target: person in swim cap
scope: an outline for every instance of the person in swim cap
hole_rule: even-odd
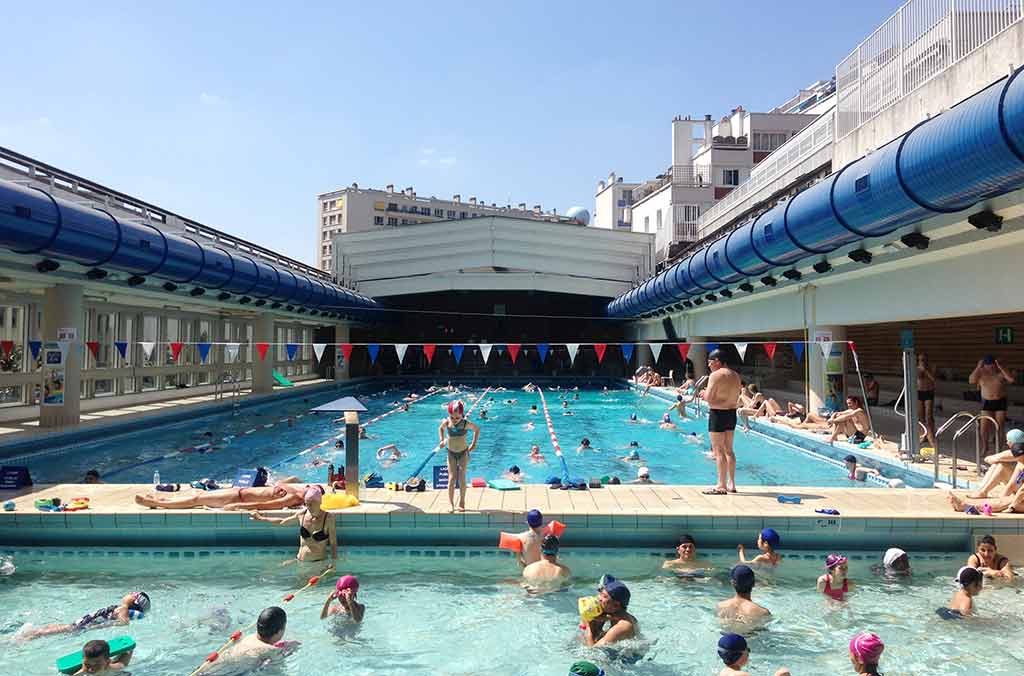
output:
[[[861,632],[850,639],[849,648],[851,662],[859,675],[880,676],[879,667],[880,658],[885,648],[884,644],[878,636],[869,632]]]
[[[849,480],[865,481],[868,475],[880,476],[878,470],[859,466],[856,456],[851,454],[844,457],[844,461],[848,474]]]
[[[535,444],[531,446],[531,450],[529,456],[530,461],[535,464],[541,463],[545,462],[545,458],[543,454],[542,454],[538,445]]]
[[[605,676],[605,671],[592,663],[587,661],[577,661],[570,667],[569,676]]]
[[[733,597],[718,604],[717,609],[719,617],[724,623],[737,624],[760,623],[770,618],[771,614],[768,609],[752,601],[751,595],[756,581],[754,572],[749,566],[741,564],[734,567],[729,574],[735,593]]]
[[[350,575],[343,575],[336,581],[336,589],[329,594],[324,603],[320,617],[321,620],[334,616],[344,616],[358,623],[362,621],[365,611],[365,605],[358,602],[356,598],[359,588],[359,583],[357,577]],[[331,605],[335,599],[339,603]]]
[[[749,663],[749,647],[743,636],[733,633],[727,633],[722,635],[717,644],[717,653],[726,665],[720,672],[718,676],[751,676],[742,668]],[[775,676],[791,676],[789,668],[782,667],[775,672]]]
[[[998,486],[1005,486],[1002,496],[1010,495],[1024,485],[1024,468],[1019,463],[1024,462],[1024,430],[1014,428],[1008,431],[1006,435],[1006,450],[986,456],[983,461],[989,466],[977,489],[967,497],[974,499],[980,499],[988,497]]]
[[[520,566],[524,568],[531,564],[541,560],[541,544],[544,536],[543,531],[543,515],[538,509],[532,509],[527,513],[526,520],[529,529],[516,535],[524,545],[517,555]]]
[[[629,423],[633,424],[637,424],[640,422],[639,421],[637,413],[630,413]]]
[[[603,613],[587,624],[584,630],[584,640],[588,646],[606,646],[614,644],[619,641],[637,636],[639,629],[638,620],[627,611],[631,596],[629,589],[626,585],[612,576],[606,574],[602,579],[602,585],[598,594],[598,600],[602,607]]]
[[[889,575],[911,575],[910,561],[907,553],[902,549],[893,547],[887,550],[883,556],[883,568],[882,572]]]
[[[665,413],[662,417],[662,421],[658,428],[668,430],[674,430],[678,427],[671,421],[671,417],[669,413]]]
[[[591,441],[587,437],[583,437],[577,449],[577,453],[581,454],[589,450],[593,450],[591,445]]]
[[[780,562],[782,557],[775,550],[780,544],[781,539],[778,533],[772,528],[765,528],[759,534],[757,540],[757,545],[761,553],[756,556],[751,560],[747,560],[745,556],[745,547],[742,543],[737,546],[740,561],[745,564],[749,564],[775,566]]]
[[[527,580],[534,583],[545,582],[549,584],[553,581],[565,581],[570,577],[571,573],[570,569],[558,561],[558,556],[560,545],[558,537],[552,534],[547,534],[541,542],[541,560],[537,561],[526,566],[523,571],[523,577]]]
[[[56,634],[73,633],[122,625],[128,625],[130,621],[142,619],[151,607],[151,599],[145,592],[135,591],[125,595],[118,604],[108,606],[87,614],[72,624],[51,624],[17,633],[18,640],[25,641]]]
[[[936,612],[944,619],[960,619],[971,615],[973,611],[973,598],[982,592],[984,576],[978,569],[970,566],[964,566],[959,570],[955,579],[959,586],[947,607],[939,608]]]
[[[438,429],[439,439],[438,448],[447,448],[447,462],[449,470],[448,496],[452,512],[465,512],[465,498],[467,486],[466,472],[470,454],[475,450],[479,440],[480,428],[474,423],[465,418],[463,403],[458,399],[447,404],[448,416],[442,421]],[[454,499],[455,483],[459,484],[459,504],[457,508]],[[467,442],[468,433],[472,431],[472,443]]]
[[[851,586],[848,577],[848,557],[837,554],[828,554],[825,564],[826,573],[818,577],[817,591],[837,601],[843,601]]]
[[[641,461],[641,457],[637,446],[633,446],[631,442],[631,447],[629,451],[626,456],[620,458],[621,461],[630,463],[635,462]]]
[[[508,480],[513,481],[518,483],[522,481],[524,477],[520,468],[518,465],[512,465],[503,473],[503,477]]]

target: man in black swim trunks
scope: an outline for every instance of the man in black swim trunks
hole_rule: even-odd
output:
[[[712,451],[716,462],[717,476],[716,486],[703,492],[710,495],[719,495],[736,492],[735,479],[736,460],[733,448],[733,438],[737,420],[736,410],[742,386],[739,374],[729,367],[721,350],[716,349],[708,355],[708,365],[711,372],[706,389],[702,395],[709,407],[708,425]]]
[[[994,433],[998,444],[1004,433],[1007,414],[1007,385],[1012,384],[1016,381],[999,363],[993,356],[988,355],[978,362],[976,367],[969,377],[969,384],[976,385],[980,388],[982,403],[982,414],[991,417],[996,421],[995,431],[991,422],[983,418],[980,422],[982,454],[988,454],[990,447],[990,437]]]

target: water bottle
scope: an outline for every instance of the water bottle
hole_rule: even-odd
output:
[[[155,470],[153,476],[153,485],[156,486],[160,485],[161,481],[160,480],[160,475],[159,470]]]

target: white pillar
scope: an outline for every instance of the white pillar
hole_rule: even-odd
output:
[[[350,342],[350,326],[347,324],[340,324],[335,326],[335,346],[334,351],[335,357],[334,380],[339,381],[348,380],[350,377],[350,370],[348,361],[344,359],[338,344]]]
[[[73,329],[77,337],[76,341],[68,345],[63,364],[57,369],[47,369],[44,356],[43,377],[63,369],[63,404],[50,405],[40,402],[40,428],[50,428],[78,424],[80,420],[81,360],[86,339],[83,322],[83,290],[81,286],[70,284],[59,284],[54,287],[46,289],[42,309],[44,351],[47,344],[57,342],[59,329],[66,334],[68,329]]]
[[[845,408],[845,395],[847,388],[845,381],[846,327],[833,325],[819,326],[808,326],[808,340],[813,342],[807,345],[805,352],[808,376],[808,410],[816,412],[824,407],[840,410]],[[828,341],[832,343],[831,355],[827,360],[819,341]]]
[[[274,383],[273,375],[274,361],[276,354],[274,323],[273,315],[265,312],[257,315],[253,327],[254,343],[271,343],[264,360],[260,360],[258,353],[254,351],[253,360],[253,393],[259,394],[272,392]]]

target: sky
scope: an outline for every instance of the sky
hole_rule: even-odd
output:
[[[721,117],[739,104],[752,111],[771,109],[816,80],[830,78],[838,62],[899,6],[897,1],[791,0],[719,3],[649,0],[645,2],[377,2],[289,3],[276,2],[66,3],[6,3],[0,54],[4,68],[0,100],[0,145],[306,262],[316,262],[316,194],[358,182],[362,187],[413,186],[419,195],[478,197],[489,202],[539,204],[562,213],[576,204],[593,211],[595,183],[612,171],[631,181],[654,177],[670,164],[670,121],[676,114]]]

